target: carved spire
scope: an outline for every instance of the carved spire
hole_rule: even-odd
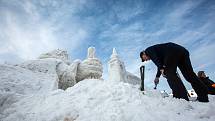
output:
[[[95,58],[95,47],[89,47],[88,49],[88,53],[87,58]]]
[[[115,48],[114,47],[112,53],[111,58],[118,58],[118,56],[117,52]]]

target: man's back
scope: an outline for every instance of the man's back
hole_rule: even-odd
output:
[[[145,51],[147,55],[148,53],[149,57],[151,52],[152,52],[156,54],[156,56],[157,56],[162,59],[168,56],[176,56],[182,54],[180,53],[188,52],[185,48],[177,44],[169,42],[170,43],[157,44],[147,48]]]

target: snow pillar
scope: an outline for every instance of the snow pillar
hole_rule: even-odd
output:
[[[89,47],[88,49],[88,53],[87,58],[95,58],[95,47]]]
[[[115,48],[113,48],[113,52],[108,63],[108,72],[109,80],[114,81],[124,81],[124,83],[127,79],[127,77],[126,70],[124,64],[119,58]]]

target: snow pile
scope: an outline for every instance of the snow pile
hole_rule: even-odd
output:
[[[0,111],[1,112],[11,106],[11,104],[12,104],[20,100],[26,95],[35,94],[46,93],[50,91],[55,90],[57,89],[57,85],[58,79],[56,74],[55,73],[51,73],[44,68],[39,69],[39,71],[37,71],[33,72],[33,71],[19,66],[7,65],[0,65]],[[29,66],[29,68],[33,67],[35,66]],[[0,117],[2,114],[0,113]]]
[[[69,88],[65,91],[61,90],[57,90],[46,93],[37,94],[25,96],[22,100],[14,103],[8,108],[3,111],[0,119],[7,121],[20,121],[18,120],[27,121],[62,121],[66,120],[85,121],[158,121],[156,120],[164,121],[168,120],[175,121],[179,121],[183,120],[189,121],[193,120],[198,121],[210,121],[214,120],[215,116],[215,103],[214,105],[215,98],[210,96],[210,103],[188,102],[184,100],[175,99],[171,98],[163,98],[158,94],[160,93],[153,90],[148,90],[144,96],[139,90],[138,87],[128,84],[129,83],[107,81],[95,80],[85,80],[78,83],[74,86]]]
[[[25,94],[23,95],[35,93],[46,92],[56,89],[57,89],[57,84],[58,80],[56,73],[50,73],[49,70],[44,69],[46,68],[41,68],[40,71],[34,72],[28,69],[20,67],[21,66],[5,65],[0,65],[0,91],[3,92],[12,92],[20,94]]]

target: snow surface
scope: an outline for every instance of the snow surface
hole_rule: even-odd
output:
[[[66,120],[85,121],[159,121],[193,121],[191,120],[200,121],[210,121],[214,120],[215,116],[215,107],[214,100],[215,102],[215,97],[210,97],[211,102],[207,103],[192,102],[188,102],[184,100],[175,99],[171,98],[162,98],[159,92],[153,90],[149,90],[143,95],[139,90],[137,86],[131,85],[127,83],[120,82],[106,81],[88,79],[80,82],[64,91],[59,89],[52,91],[40,93],[34,93],[23,96],[19,101],[15,101],[9,106],[1,112],[0,120],[5,121],[62,121]]]

